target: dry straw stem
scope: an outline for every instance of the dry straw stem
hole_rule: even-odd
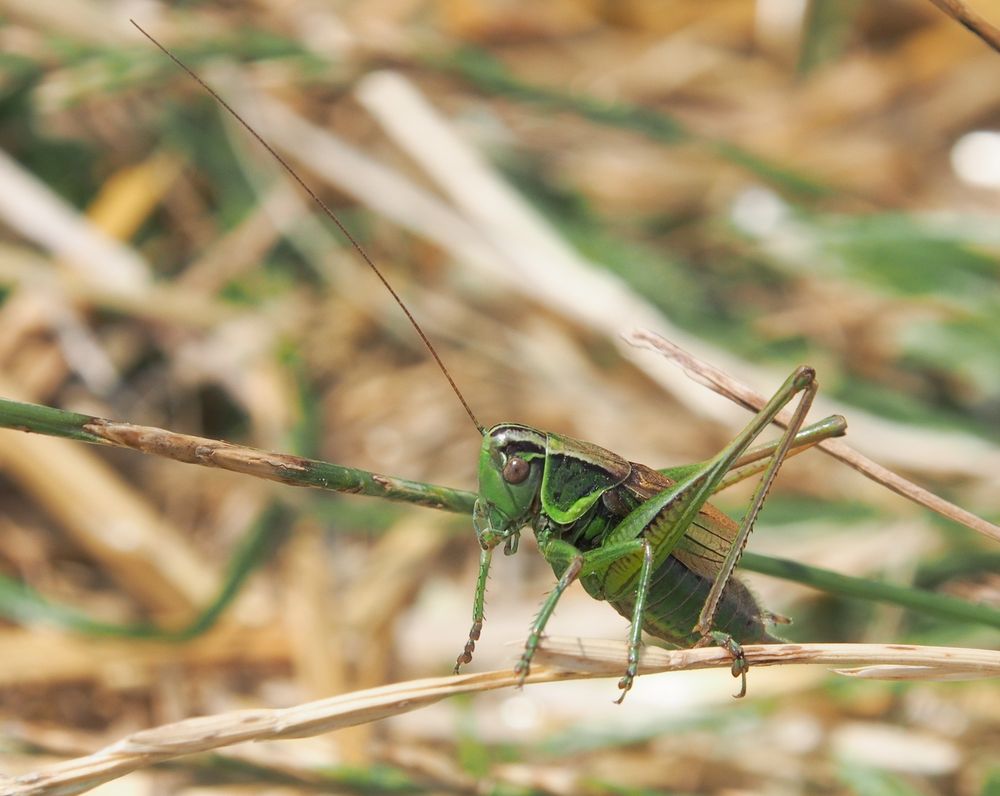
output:
[[[1000,30],[970,7],[962,0],[930,0],[934,5],[947,15],[958,22],[976,35],[996,51],[1000,53]]]
[[[0,794],[7,796],[36,796],[80,793],[141,768],[186,755],[201,753],[243,742],[305,737],[374,721],[420,708],[451,696],[516,686],[519,677],[509,670],[401,682],[280,709],[245,710],[188,719],[134,733],[90,755],[66,761],[32,773],[0,781]],[[793,664],[834,665],[840,673],[873,679],[955,680],[1000,676],[1000,651],[902,645],[854,644],[779,644],[745,646],[745,651],[751,666]],[[539,663],[527,679],[528,684],[620,675],[627,662],[623,643],[613,641],[556,638],[545,640],[535,656]],[[639,669],[642,674],[731,666],[730,654],[719,648],[676,650],[644,648]]]
[[[1000,542],[1000,527],[936,495],[880,465],[852,448],[840,439],[827,439],[816,446],[874,481],[901,495],[954,521],[962,524]],[[634,330],[623,338],[632,345],[662,354],[680,365],[693,379],[735,402],[753,411],[759,411],[767,401],[765,397],[713,366],[699,359],[675,344],[655,333],[647,330]],[[778,415],[774,422],[783,427],[791,416],[787,411]]]

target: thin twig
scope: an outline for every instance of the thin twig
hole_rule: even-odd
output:
[[[1000,527],[936,495],[880,465],[852,448],[840,439],[827,439],[816,446],[881,485],[941,515],[981,533],[1000,542]],[[765,397],[710,364],[703,361],[661,336],[646,330],[635,330],[623,337],[630,344],[660,353],[679,364],[692,378],[747,409],[758,411],[767,402]],[[783,411],[774,421],[782,427],[790,415]]]
[[[995,51],[1000,52],[1000,30],[967,5],[963,0],[930,0],[936,7],[968,29],[991,47]]]
[[[307,737],[408,712],[455,695],[517,686],[518,678],[511,670],[402,682],[284,708],[247,710],[193,718],[136,732],[92,754],[66,761],[22,776],[0,780],[0,792],[7,796],[49,796],[81,793],[138,769],[183,756],[210,751],[242,742]],[[902,645],[855,644],[775,644],[743,647],[751,666],[794,664],[835,665],[841,673],[867,678],[937,680],[970,679],[1000,676],[1000,651]],[[538,648],[536,660],[547,663],[535,667],[526,682],[535,683],[584,679],[621,674],[626,664],[626,653],[621,642],[574,639],[548,639]],[[642,674],[731,666],[731,655],[719,647],[683,650],[643,649],[639,668]]]

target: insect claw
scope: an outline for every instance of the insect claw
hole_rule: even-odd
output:
[[[627,694],[631,689],[633,684],[634,676],[628,673],[620,679],[618,683],[618,688],[621,689],[621,693],[614,703],[620,705],[622,704]]]
[[[743,698],[747,692],[747,673],[750,667],[743,648],[737,641],[727,634],[719,631],[713,631],[708,635],[704,636],[693,646],[700,647],[712,641],[732,655],[731,671],[732,677],[741,677],[741,687],[739,693],[735,694],[733,698]]]
[[[737,642],[730,640],[730,645],[726,645],[726,649],[733,655],[733,661],[731,665],[731,669],[732,677],[741,677],[741,687],[739,693],[734,695],[734,698],[743,698],[747,692],[747,673],[750,668],[744,652],[742,648]]]
[[[741,678],[741,687],[739,693],[733,695],[735,699],[739,699],[745,697],[747,690],[747,684],[746,667],[737,672],[736,664],[734,661],[733,670],[734,678],[738,673]]]
[[[471,662],[476,643],[480,637],[482,629],[482,621],[475,621],[470,631],[469,639],[466,643],[462,653],[458,657],[455,666],[452,673],[458,675],[461,666]]]
[[[453,670],[453,674],[459,674],[461,666],[470,663],[472,659],[471,651],[467,648],[463,653],[459,655]]]

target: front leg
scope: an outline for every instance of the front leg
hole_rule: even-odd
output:
[[[584,554],[573,545],[558,539],[550,539],[541,543],[539,547],[547,561],[555,566],[562,562],[567,563],[555,587],[542,605],[529,632],[522,655],[515,667],[515,674],[519,675],[518,684],[522,686],[530,670],[530,663],[542,636],[545,626],[552,614],[560,597],[569,585],[579,577],[584,565]]]
[[[462,665],[467,664],[471,662],[476,643],[480,637],[484,620],[485,592],[492,555],[493,547],[485,547],[481,549],[479,568],[474,599],[473,619],[468,638],[462,653],[457,658],[453,673],[457,675]]]
[[[600,547],[585,553],[567,542],[557,539],[544,537],[539,542],[539,548],[546,560],[555,568],[563,567],[562,573],[555,587],[542,605],[532,625],[521,657],[515,668],[515,673],[520,675],[519,683],[523,683],[529,672],[531,660],[541,640],[545,626],[552,614],[559,599],[570,584],[582,575],[587,575],[604,570],[614,561],[648,546],[645,540],[633,540]],[[641,632],[641,628],[631,634],[636,636],[635,648],[636,668],[638,660],[638,636]],[[630,636],[630,658],[632,654],[632,644]],[[652,553],[650,549],[650,571],[652,560]],[[647,593],[649,577],[647,573]]]

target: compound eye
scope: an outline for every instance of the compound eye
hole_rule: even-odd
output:
[[[530,466],[527,461],[517,456],[513,456],[507,459],[502,471],[502,475],[505,481],[510,484],[520,484],[526,480],[530,471]]]

